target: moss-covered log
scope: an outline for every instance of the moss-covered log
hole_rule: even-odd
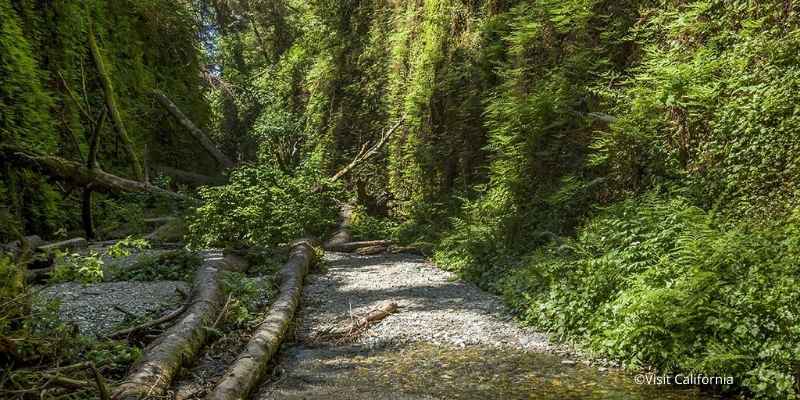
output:
[[[294,244],[290,252],[290,258],[280,272],[281,285],[278,297],[271,307],[269,313],[262,324],[258,328],[249,342],[245,350],[238,356],[236,361],[208,396],[207,400],[235,400],[244,399],[253,389],[261,379],[266,371],[269,360],[278,349],[299,304],[302,292],[303,279],[314,256],[314,251],[311,245],[306,241],[301,241]]]
[[[114,392],[112,396],[113,400],[134,400],[150,396],[159,396],[163,394],[183,364],[192,361],[200,349],[206,342],[208,334],[205,328],[213,323],[222,305],[223,297],[220,279],[223,271],[230,270],[240,271],[245,269],[246,262],[238,256],[230,255],[223,257],[220,253],[207,256],[195,277],[190,305],[182,317],[160,337],[145,349],[144,356],[133,368],[122,384]]]
[[[91,54],[103,88],[105,102],[116,132],[130,161],[135,178],[140,181],[144,178],[143,170],[133,144],[126,130],[116,102],[112,81],[103,61],[102,55],[96,41],[93,24],[89,22],[88,40]]]
[[[106,172],[98,168],[90,169],[80,163],[53,156],[45,155],[36,153],[8,145],[0,145],[0,161],[5,160],[9,161],[13,164],[31,169],[54,178],[69,182],[77,186],[84,187],[91,185],[93,191],[122,193],[127,192],[146,192],[184,201],[197,201],[191,197],[161,189],[146,182],[140,182],[120,177]]]

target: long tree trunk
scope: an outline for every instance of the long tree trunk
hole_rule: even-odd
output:
[[[292,247],[289,259],[280,272],[281,284],[278,297],[272,305],[269,312],[264,321],[258,328],[250,340],[245,350],[237,357],[235,362],[208,396],[206,400],[237,400],[246,398],[263,376],[267,368],[270,359],[278,349],[292,319],[300,301],[303,280],[314,255],[314,249],[305,241],[300,241]]]
[[[94,238],[94,224],[92,211],[93,203],[93,194],[92,190],[90,186],[86,186],[83,190],[82,197],[82,224],[85,234],[86,238],[90,240]]]
[[[170,113],[174,117],[184,126],[209,154],[213,156],[223,167],[227,169],[232,168],[235,164],[224,154],[219,150],[203,131],[194,124],[165,94],[157,90],[153,90],[153,93],[156,98]]]
[[[192,360],[205,343],[208,336],[207,327],[211,325],[222,306],[223,298],[221,279],[222,272],[227,270],[242,271],[246,266],[244,260],[235,256],[210,255],[196,274],[193,287],[190,306],[177,323],[170,328],[144,351],[144,355],[111,397],[115,400],[135,400],[163,395],[182,365]]]
[[[135,179],[141,181],[144,176],[142,167],[131,140],[127,133],[114,96],[114,91],[111,79],[105,67],[100,50],[97,44],[92,21],[89,24],[89,46],[103,89],[106,106],[117,133],[123,144],[124,149],[131,163]]]
[[[76,162],[53,156],[39,154],[12,146],[6,145],[0,145],[0,158],[11,161],[15,165],[28,168],[49,176],[68,182],[80,187],[91,185],[93,191],[122,193],[127,192],[145,192],[163,196],[178,200],[196,202],[194,198],[162,189],[143,182],[130,180],[105,172],[98,168],[90,169]]]

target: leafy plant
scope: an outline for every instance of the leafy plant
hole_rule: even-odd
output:
[[[308,235],[321,237],[335,227],[338,216],[337,205],[338,189],[323,179],[319,179],[308,172],[300,171],[294,176],[267,165],[241,167],[232,172],[229,183],[225,186],[204,188],[199,192],[204,202],[187,221],[190,241],[195,246],[222,245],[258,245],[267,247]]]
[[[55,259],[55,266],[50,278],[50,282],[55,283],[75,281],[87,284],[101,282],[104,276],[103,267],[104,263],[99,254],[91,250],[87,255],[83,255],[76,253],[69,253],[57,252]]]
[[[195,272],[197,268],[202,262],[202,258],[194,252],[183,250],[175,250],[162,253],[156,256],[152,256],[148,255],[140,257],[132,266],[120,270],[115,273],[113,277],[116,280],[149,281],[166,280],[175,280],[192,281]]]
[[[134,250],[140,250],[150,248],[150,243],[146,239],[138,238],[134,238],[133,236],[129,236],[124,239],[118,241],[106,249],[106,254],[114,258],[125,257],[130,256]]]

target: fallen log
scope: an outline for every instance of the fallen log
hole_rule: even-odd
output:
[[[152,92],[156,98],[180,124],[184,126],[209,154],[213,156],[224,168],[229,169],[235,166],[234,162],[219,150],[203,131],[196,126],[163,92],[154,89]]]
[[[375,255],[385,253],[389,248],[385,245],[375,245],[373,246],[369,246],[357,248],[355,251],[356,254],[365,256],[368,255]]]
[[[323,244],[323,247],[326,251],[342,244],[347,243],[352,241],[352,234],[350,230],[350,225],[352,217],[352,206],[348,205],[343,205],[340,211],[340,222],[337,230],[330,239]]]
[[[300,301],[302,290],[303,279],[314,256],[314,248],[306,241],[299,241],[292,246],[289,259],[280,272],[281,285],[278,297],[272,305],[269,312],[250,340],[245,350],[238,356],[236,360],[213,390],[207,397],[208,400],[237,400],[246,398],[264,375],[268,366],[268,362],[278,349],[288,328]]]
[[[425,254],[422,250],[416,247],[412,246],[389,246],[388,252],[392,254],[408,254],[419,255],[424,256]]]
[[[77,186],[84,187],[91,185],[93,191],[121,193],[128,192],[140,192],[156,194],[177,200],[197,202],[197,200],[191,197],[159,188],[148,183],[131,180],[108,173],[98,168],[90,169],[77,162],[68,160],[58,157],[41,154],[10,145],[0,145],[0,159],[10,160],[17,165],[28,168],[46,175],[69,182]]]
[[[1,246],[3,250],[13,253],[15,253],[21,250],[24,244],[23,242],[27,242],[29,248],[35,248],[46,243],[42,238],[34,234],[29,236],[25,236],[24,239],[14,241],[4,244]]]
[[[67,250],[71,250],[88,247],[88,241],[84,238],[78,237],[74,238],[57,242],[41,245],[37,247],[37,251],[48,253],[58,250],[60,251]]]
[[[132,400],[146,397],[163,395],[182,365],[193,360],[208,338],[208,332],[205,328],[213,323],[224,299],[220,279],[223,271],[229,270],[240,271],[245,269],[246,263],[241,257],[230,255],[224,257],[220,254],[212,254],[206,258],[196,274],[189,307],[177,322],[145,349],[142,358],[134,365],[122,384],[116,388],[111,398],[115,400]]]
[[[342,252],[352,252],[358,249],[379,246],[385,247],[391,244],[391,240],[375,240],[371,241],[361,241],[349,242],[338,244],[326,246],[325,250],[331,251]]]

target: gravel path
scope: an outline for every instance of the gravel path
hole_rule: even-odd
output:
[[[304,290],[304,305],[301,315],[302,323],[295,335],[303,342],[314,342],[321,332],[330,327],[346,324],[351,315],[360,316],[390,301],[398,303],[399,311],[368,330],[356,341],[372,347],[422,341],[429,343],[459,346],[486,345],[544,351],[551,348],[543,335],[521,328],[512,321],[500,299],[480,290],[474,285],[457,281],[455,275],[432,266],[421,257],[403,254],[392,255],[364,256],[328,252],[325,257],[327,273],[310,275]]]

